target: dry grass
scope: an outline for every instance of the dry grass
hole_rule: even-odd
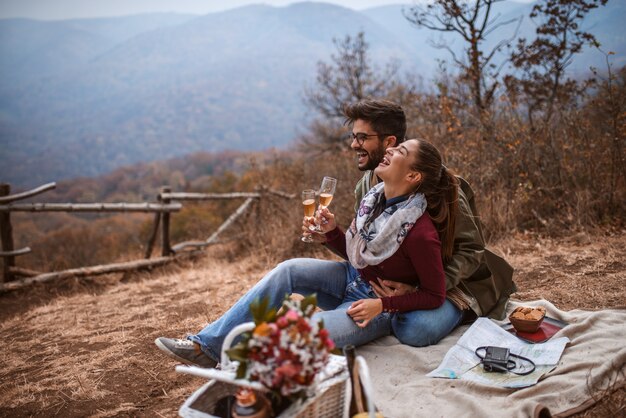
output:
[[[592,233],[582,232],[568,237],[558,238],[544,238],[530,234],[518,234],[512,238],[500,242],[494,246],[502,252],[515,268],[515,281],[518,286],[518,292],[513,296],[523,300],[546,298],[562,310],[580,309],[593,310],[614,307],[626,308],[626,237],[624,231],[611,233],[601,232]]]
[[[4,299],[19,298],[34,300],[29,308],[12,313],[3,308],[0,330],[7,347],[0,358],[1,379],[0,388],[0,415],[85,416],[118,416],[143,414],[171,416],[184,399],[200,381],[180,376],[173,371],[173,363],[156,352],[153,339],[162,335],[180,336],[214,319],[255,281],[262,268],[251,261],[230,264],[213,258],[206,259],[150,277],[135,278],[129,282],[90,290],[89,286],[81,286],[46,301],[44,295],[7,295]]]
[[[0,296],[0,330],[4,348],[0,353],[0,416],[173,416],[186,397],[201,384],[203,380],[177,374],[173,367],[175,363],[159,353],[152,341],[159,336],[182,337],[218,317],[274,264],[269,257],[262,259],[246,258],[232,263],[224,250],[212,250],[205,258],[149,274],[144,273],[122,278],[111,276],[87,282],[67,282]],[[504,253],[517,270],[518,298],[527,300],[542,297],[551,300],[561,309],[622,307],[626,298],[626,230],[618,233],[580,234],[557,240],[525,234],[499,242],[495,247]],[[608,416],[616,405],[624,405],[624,388],[615,386],[613,391],[598,391],[593,395],[603,399],[596,406],[578,416]]]

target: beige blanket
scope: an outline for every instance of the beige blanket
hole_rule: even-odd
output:
[[[592,405],[595,397],[610,384],[617,388],[624,384],[626,353],[626,310],[606,310],[595,312],[577,310],[566,312],[559,310],[548,301],[523,302],[523,306],[546,306],[548,316],[571,323],[554,337],[566,336],[570,339],[556,368],[541,379],[537,385],[517,390],[497,388],[459,380],[429,378],[424,375],[435,369],[468,326],[460,327],[434,347],[415,348],[400,344],[396,338],[387,337],[357,349],[358,354],[364,356],[368,364],[374,388],[375,403],[386,418],[417,417],[462,417],[466,416],[495,417],[523,417],[536,416],[547,410],[553,415],[566,416]],[[510,302],[509,311],[522,303]]]

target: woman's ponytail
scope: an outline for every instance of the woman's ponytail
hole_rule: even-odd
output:
[[[414,169],[422,173],[423,179],[417,191],[425,194],[427,202],[427,210],[437,229],[442,247],[442,256],[444,261],[448,261],[452,256],[454,248],[454,237],[458,207],[458,195],[459,181],[453,173],[443,165],[440,153],[433,145],[424,140],[418,139],[419,147],[417,160],[414,165]]]
[[[446,215],[442,223],[437,226],[442,244],[442,251],[443,259],[447,261],[451,258],[454,248],[454,237],[456,222],[458,211],[458,195],[459,181],[454,174],[449,171],[443,164],[442,167],[442,173],[438,188],[442,194],[442,206],[446,208]]]

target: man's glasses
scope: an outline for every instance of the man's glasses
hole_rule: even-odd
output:
[[[387,136],[387,134],[376,134],[356,133],[350,132],[352,133],[348,133],[347,138],[348,142],[350,142],[350,143],[355,140],[359,146],[362,146],[365,141],[370,137]]]

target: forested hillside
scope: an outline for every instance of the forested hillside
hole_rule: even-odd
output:
[[[307,133],[307,125],[318,113],[305,105],[305,88],[315,88],[319,61],[327,61],[335,50],[333,39],[339,42],[362,31],[368,44],[369,64],[376,73],[383,74],[388,63],[398,67],[390,76],[394,82],[417,85],[421,91],[431,93],[442,70],[436,60],[444,59],[451,63],[448,48],[463,60],[464,43],[456,34],[419,28],[407,19],[411,5],[369,9],[361,12],[324,3],[299,3],[284,7],[256,5],[200,16],[164,14],[48,22],[20,19],[0,20],[0,157],[0,178],[20,188],[80,176],[97,176],[134,163],[161,160],[198,151],[257,150],[286,146]],[[593,33],[605,52],[614,51],[613,65],[622,65],[626,50],[621,23],[626,17],[624,2],[613,0],[603,7],[590,11],[580,27]],[[508,1],[495,3],[491,14],[500,24],[523,17],[519,30],[517,21],[496,27],[483,42],[487,49],[505,40],[515,45],[514,37],[532,37],[539,20],[528,17],[533,5]],[[605,68],[602,52],[585,44],[566,70],[578,78],[586,78],[590,67]],[[500,66],[511,52],[505,49],[497,52],[490,64]],[[455,63],[447,66],[448,73],[457,74]],[[433,42],[446,48],[434,48]],[[506,67],[507,72],[520,71]]]

